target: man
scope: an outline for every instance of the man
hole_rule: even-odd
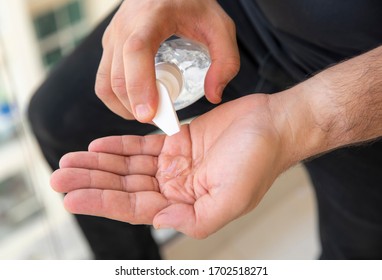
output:
[[[143,137],[131,136],[117,136],[98,139],[90,144],[89,152],[71,153],[62,158],[59,170],[52,175],[52,186],[56,191],[68,193],[64,202],[68,210],[74,213],[100,216],[135,224],[152,224],[158,228],[170,227],[197,238],[206,237],[236,218],[252,210],[259,202],[277,176],[292,165],[304,159],[317,193],[322,249],[321,259],[381,258],[382,220],[379,214],[382,196],[379,153],[381,145],[376,139],[382,135],[379,117],[382,111],[381,90],[382,32],[378,27],[382,5],[376,1],[351,1],[344,5],[331,1],[297,0],[293,1],[269,0],[216,1],[184,0],[145,1],[124,1],[103,35],[103,50],[95,84],[96,94],[112,111],[126,119],[136,119],[144,124],[150,122],[155,114],[157,102],[153,58],[160,43],[171,35],[183,36],[205,44],[210,52],[212,63],[205,81],[206,98],[179,112],[180,118],[201,115],[189,125],[183,126],[181,132],[171,137],[160,135]],[[86,97],[77,95],[70,103],[76,102],[80,112],[94,107],[86,122],[78,123],[78,131],[85,129],[89,139],[105,135],[145,135],[155,127],[117,119],[99,105],[90,106],[89,102],[80,102]],[[69,120],[73,114],[66,107],[63,112]],[[331,68],[326,67],[346,59],[350,59]],[[367,145],[354,145],[366,141]],[[270,95],[252,93],[276,93]]]

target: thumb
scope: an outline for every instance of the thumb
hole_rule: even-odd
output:
[[[195,213],[193,205],[185,204],[173,204],[159,212],[153,219],[153,225],[155,229],[171,228],[183,233],[191,237],[199,239],[203,239],[209,235],[209,230],[201,225],[196,213]]]
[[[222,93],[227,84],[235,77],[238,72],[240,68],[240,58],[236,40],[231,37],[226,37],[226,42],[222,43],[218,40],[212,40],[208,46],[211,58],[211,65],[207,73],[205,80],[205,94],[208,100],[213,103],[218,103],[221,101]]]
[[[172,228],[189,236],[198,239],[202,239],[207,237],[215,232],[239,216],[237,212],[239,207],[233,207],[228,200],[217,198],[219,199],[213,198],[209,195],[205,195],[197,200],[194,205],[180,203],[171,205],[161,210],[153,219],[153,226],[157,229]]]

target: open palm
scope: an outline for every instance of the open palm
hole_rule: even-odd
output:
[[[152,224],[157,228],[170,227],[196,238],[204,238],[238,217],[253,209],[259,202],[282,169],[279,158],[281,143],[277,131],[273,126],[266,95],[252,95],[225,104],[197,118],[188,125],[182,126],[181,132],[170,137],[164,135],[134,136],[114,136],[97,139],[90,144],[88,152],[78,152],[67,154],[61,159],[60,168],[52,174],[51,185],[57,191],[67,193],[64,203],[69,212],[101,216],[136,224]]]

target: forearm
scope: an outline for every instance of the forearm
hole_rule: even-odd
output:
[[[289,157],[295,162],[320,154],[339,147],[372,140],[382,135],[382,46],[371,51],[327,69],[304,82],[290,89],[275,95],[272,101],[276,116],[276,122],[285,143],[285,148],[290,152]]]

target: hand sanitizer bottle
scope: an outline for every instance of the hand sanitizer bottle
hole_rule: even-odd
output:
[[[204,94],[204,79],[211,63],[208,51],[204,46],[189,40],[183,39],[174,39],[163,43],[160,47],[155,58],[156,75],[159,98],[157,113],[153,120],[156,125],[168,135],[172,135],[180,131],[180,127],[176,111],[186,107],[200,99]]]

